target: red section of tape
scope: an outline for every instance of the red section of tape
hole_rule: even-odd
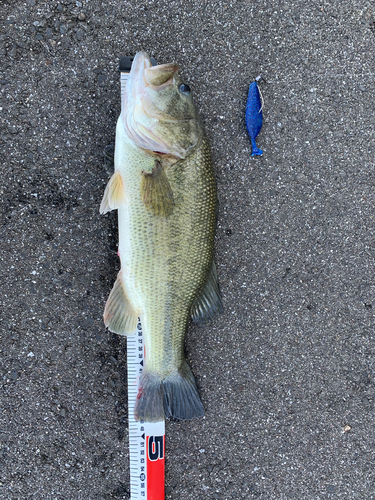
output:
[[[147,500],[164,500],[165,498],[165,435],[161,436],[147,436],[146,442],[147,444]]]

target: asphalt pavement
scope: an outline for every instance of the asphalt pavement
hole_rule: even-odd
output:
[[[375,9],[372,1],[362,0],[147,1],[143,0],[70,1],[6,0],[0,4],[1,233],[0,252],[1,306],[0,339],[0,500],[100,500],[129,498],[129,469],[127,415],[126,340],[105,330],[102,319],[104,304],[118,272],[116,213],[99,216],[99,204],[110,173],[103,155],[104,146],[114,142],[115,124],[120,108],[118,58],[145,49],[161,63],[178,62],[204,120],[212,148],[220,200],[216,245],[216,260],[225,313],[202,329],[190,324],[186,345],[188,359],[196,377],[207,415],[200,420],[166,423],[166,500],[266,500],[375,499],[375,446],[374,237],[375,233],[374,152]],[[253,159],[244,121],[248,85],[259,75],[264,104],[264,124],[256,144],[265,154]]]

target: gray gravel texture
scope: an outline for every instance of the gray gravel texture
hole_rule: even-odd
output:
[[[144,49],[161,62],[177,61],[202,114],[212,146],[220,196],[220,209],[216,245],[217,265],[225,312],[203,330],[190,325],[187,341],[188,358],[194,370],[206,410],[206,417],[192,422],[167,422],[166,499],[274,500],[375,499],[374,186],[374,133],[375,15],[373,2],[365,0],[144,1],[140,0],[74,1],[3,0],[0,7],[1,113],[1,329],[0,498],[7,500],[129,499],[129,467],[127,427],[126,340],[104,330],[102,310],[118,270],[116,213],[100,217],[98,208],[109,175],[102,149],[114,140],[115,122],[120,110],[118,58]],[[258,75],[263,75],[264,125],[257,142],[265,156],[253,159],[244,121],[248,84]]]

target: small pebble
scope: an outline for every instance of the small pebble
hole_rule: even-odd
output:
[[[94,324],[94,319],[92,318],[85,318],[80,321],[80,326],[83,328],[87,329],[91,328]]]
[[[85,21],[86,19],[86,15],[82,12],[81,11],[78,15],[78,20],[81,21]]]
[[[98,82],[101,86],[102,85],[105,83],[106,79],[106,75],[99,75],[98,78]]]
[[[345,425],[343,429],[343,433],[346,433],[350,431],[351,429],[352,428],[348,425]]]
[[[307,181],[307,177],[306,175],[302,173],[298,173],[296,176],[296,178],[299,182],[303,183]]]

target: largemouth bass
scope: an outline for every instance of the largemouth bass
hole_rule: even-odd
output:
[[[117,123],[115,146],[115,171],[106,188],[100,210],[102,214],[117,208],[118,214],[120,271],[105,306],[104,321],[109,330],[124,335],[135,334],[138,316],[141,320],[145,345],[145,365],[139,384],[139,391],[135,408],[135,416],[137,420],[158,421],[167,418],[188,419],[205,415],[194,377],[184,357],[184,340],[190,316],[200,325],[222,310],[222,306],[213,254],[217,204],[217,192],[209,145],[203,126],[193,102],[189,86],[181,81],[176,63],[153,66],[147,53],[139,52],[134,59],[123,97],[122,111]]]

